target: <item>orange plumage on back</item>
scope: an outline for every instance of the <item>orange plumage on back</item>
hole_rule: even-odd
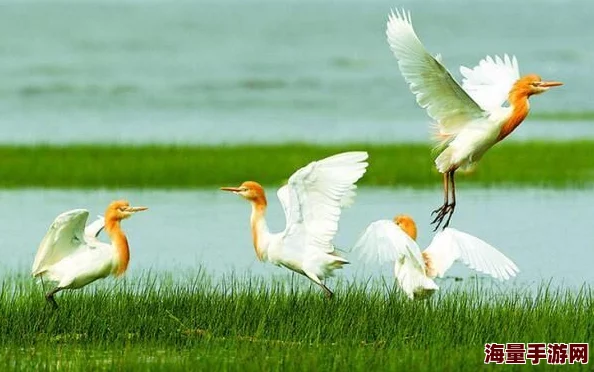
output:
[[[425,271],[427,276],[431,278],[433,278],[438,275],[433,265],[430,255],[424,251],[422,252],[421,252],[423,260],[425,264]]]

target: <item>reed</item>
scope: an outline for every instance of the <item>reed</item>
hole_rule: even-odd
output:
[[[270,370],[428,370],[444,369],[472,371],[483,365],[485,342],[589,342],[593,331],[594,304],[591,288],[586,286],[579,291],[553,290],[543,283],[537,293],[519,288],[506,290],[480,282],[457,289],[443,291],[427,301],[410,301],[391,287],[391,282],[339,282],[333,300],[326,300],[316,288],[291,284],[282,278],[240,277],[230,275],[215,280],[201,270],[178,278],[165,274],[152,275],[94,284],[81,291],[64,292],[58,299],[61,308],[54,312],[46,304],[40,288],[27,277],[10,273],[3,279],[0,291],[0,366],[1,370],[38,368],[107,369],[120,368]]]

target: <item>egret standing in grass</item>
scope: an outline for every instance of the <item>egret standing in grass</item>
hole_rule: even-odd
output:
[[[399,285],[409,298],[423,298],[434,293],[439,288],[432,279],[437,276],[442,277],[455,261],[460,261],[472,269],[489,275],[497,279],[506,280],[516,275],[519,270],[513,262],[495,248],[478,238],[452,228],[446,228],[436,234],[428,248],[422,252],[416,242],[417,234],[416,222],[410,216],[404,215],[395,216],[394,221],[386,220],[376,221],[369,225],[355,245],[354,251],[358,251],[362,258],[379,263],[394,262],[395,275]]]
[[[444,66],[440,54],[434,57],[428,53],[416,35],[411,22],[410,13],[396,11],[390,14],[386,32],[389,45],[395,56],[402,74],[419,104],[435,122],[434,133],[438,155],[435,161],[438,171],[443,174],[444,204],[433,212],[436,216],[432,223],[436,223],[436,231],[446,217],[444,227],[448,226],[456,205],[455,185],[454,177],[456,170],[470,171],[489,148],[505,138],[521,124],[528,114],[529,106],[528,98],[533,95],[542,93],[563,83],[552,81],[542,81],[540,76],[533,74],[520,77],[517,59],[505,54],[504,58],[488,56],[472,69],[461,67],[460,71],[464,78],[462,88]]]
[[[368,165],[365,161],[368,156],[366,152],[346,152],[313,162],[295,172],[289,179],[288,184],[280,188],[277,193],[286,216],[286,226],[283,232],[274,234],[269,232],[265,219],[267,201],[264,190],[258,182],[246,181],[238,187],[222,187],[221,190],[232,192],[239,195],[251,203],[252,211],[250,219],[253,243],[257,258],[262,261],[285,267],[307,277],[322,288],[329,298],[333,294],[322,281],[327,277],[332,276],[334,270],[349,262],[336,253],[332,241],[337,231],[341,208],[352,204],[355,195],[356,183],[364,174]]]
[[[107,208],[104,217],[99,219],[85,228],[89,213],[86,209],[76,209],[61,214],[54,221],[39,246],[32,269],[32,275],[56,284],[56,286],[46,294],[46,298],[55,309],[57,304],[54,298],[55,294],[64,289],[75,289],[83,287],[98,279],[104,278],[110,275],[119,276],[125,273],[128,266],[130,255],[128,241],[120,225],[121,221],[140,211],[145,211],[147,207],[132,207],[126,200],[113,201]],[[111,245],[98,241],[97,236],[104,227],[111,240]]]

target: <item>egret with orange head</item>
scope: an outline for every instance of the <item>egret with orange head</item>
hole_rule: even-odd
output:
[[[307,277],[322,288],[328,297],[332,297],[332,291],[322,282],[325,278],[333,275],[333,271],[348,263],[346,259],[337,254],[332,241],[337,231],[341,208],[352,204],[355,195],[356,183],[364,174],[368,165],[365,161],[368,156],[366,152],[346,152],[313,162],[295,172],[289,179],[288,184],[278,190],[277,195],[285,212],[286,222],[285,230],[280,233],[270,233],[265,218],[267,203],[265,192],[261,185],[253,181],[246,181],[238,187],[222,187],[221,190],[236,193],[251,203],[252,211],[250,220],[253,244],[258,260],[285,267]]]
[[[362,258],[381,264],[394,261],[395,276],[399,285],[409,298],[414,299],[423,298],[434,293],[438,288],[432,278],[442,277],[455,261],[460,261],[472,269],[489,275],[497,279],[506,280],[514,277],[519,270],[513,262],[495,248],[478,238],[452,228],[446,228],[436,234],[428,248],[421,252],[416,242],[417,236],[417,229],[415,221],[409,215],[398,215],[392,220],[379,220],[370,224],[355,245],[354,250],[358,252]]]
[[[463,171],[472,169],[488,149],[505,138],[519,126],[529,113],[529,96],[543,93],[563,83],[552,81],[542,81],[540,76],[533,74],[520,77],[517,58],[508,56],[492,58],[488,56],[472,69],[461,67],[460,71],[464,78],[461,87],[444,66],[440,54],[434,57],[428,53],[418,38],[412,26],[410,14],[403,10],[390,13],[386,32],[389,45],[397,60],[401,73],[408,84],[418,103],[435,122],[434,133],[438,155],[435,164],[439,172],[443,174],[444,204],[433,212],[436,216],[432,223],[436,223],[436,231],[444,221],[444,227],[448,226],[456,205],[454,174],[459,169]]]
[[[58,307],[53,295],[64,289],[75,289],[83,287],[98,279],[104,278],[110,275],[119,276],[125,272],[128,266],[130,255],[128,242],[120,224],[122,220],[137,212],[146,210],[146,207],[133,207],[125,200],[113,201],[107,208],[104,218],[100,218],[85,228],[89,213],[86,209],[76,209],[60,214],[54,221],[39,246],[32,269],[32,275],[57,284],[46,294],[46,298],[54,308]],[[96,238],[104,227],[110,239],[112,244],[102,243]]]

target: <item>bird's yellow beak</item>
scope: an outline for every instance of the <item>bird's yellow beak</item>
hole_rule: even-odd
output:
[[[544,82],[540,82],[539,86],[542,87],[548,88],[552,87],[564,85],[563,84],[562,82],[554,81],[542,81]]]
[[[142,207],[130,207],[126,208],[126,211],[133,213],[141,211],[144,211],[148,209],[148,207],[140,206]]]
[[[220,189],[221,191],[236,192],[240,192],[241,190],[240,188],[234,187],[221,187]]]

